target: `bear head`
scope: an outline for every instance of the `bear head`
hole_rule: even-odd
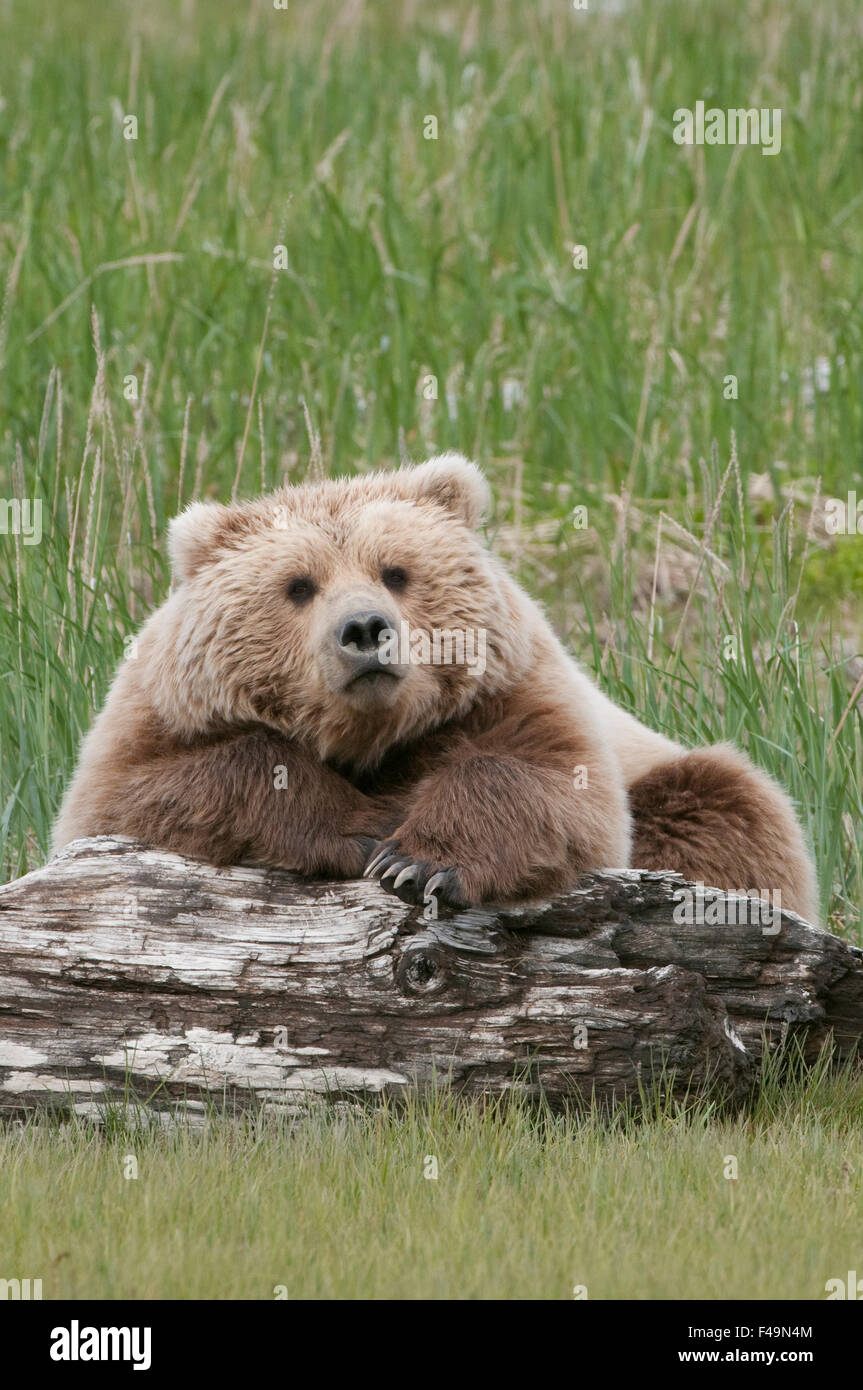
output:
[[[143,631],[139,647],[148,674],[149,697],[161,720],[181,739],[262,724],[314,748],[320,757],[361,767],[371,767],[389,749],[465,714],[478,699],[499,692],[525,669],[527,640],[520,593],[476,533],[489,497],[481,470],[457,454],[444,454],[416,467],[290,487],[246,504],[194,503],[171,524],[172,595]]]

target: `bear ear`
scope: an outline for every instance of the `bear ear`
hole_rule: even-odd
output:
[[[404,470],[408,495],[419,500],[430,500],[441,506],[472,529],[479,525],[489,506],[491,495],[488,482],[478,466],[455,451],[433,457],[423,464]]]
[[[173,583],[177,584],[189,579],[211,560],[224,541],[231,525],[232,513],[228,507],[214,503],[194,502],[169,523],[168,543]]]

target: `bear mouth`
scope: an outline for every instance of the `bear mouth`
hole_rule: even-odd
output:
[[[382,688],[401,679],[401,675],[395,671],[384,668],[377,664],[354,675],[346,684],[344,689],[371,688]]]
[[[394,703],[402,680],[406,672],[382,665],[379,661],[375,660],[363,664],[360,669],[353,672],[342,686],[342,696],[351,706],[363,710],[388,707]]]

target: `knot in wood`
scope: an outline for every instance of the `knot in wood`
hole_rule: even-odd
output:
[[[439,992],[447,986],[448,972],[444,954],[439,948],[427,945],[406,950],[397,969],[397,984],[403,992],[416,995],[427,995]]]

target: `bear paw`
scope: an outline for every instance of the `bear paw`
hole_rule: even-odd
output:
[[[415,859],[402,850],[397,841],[391,840],[376,846],[364,872],[365,877],[376,879],[384,889],[409,904],[420,905],[436,900],[437,904],[459,909],[469,907],[469,901],[457,868]]]

